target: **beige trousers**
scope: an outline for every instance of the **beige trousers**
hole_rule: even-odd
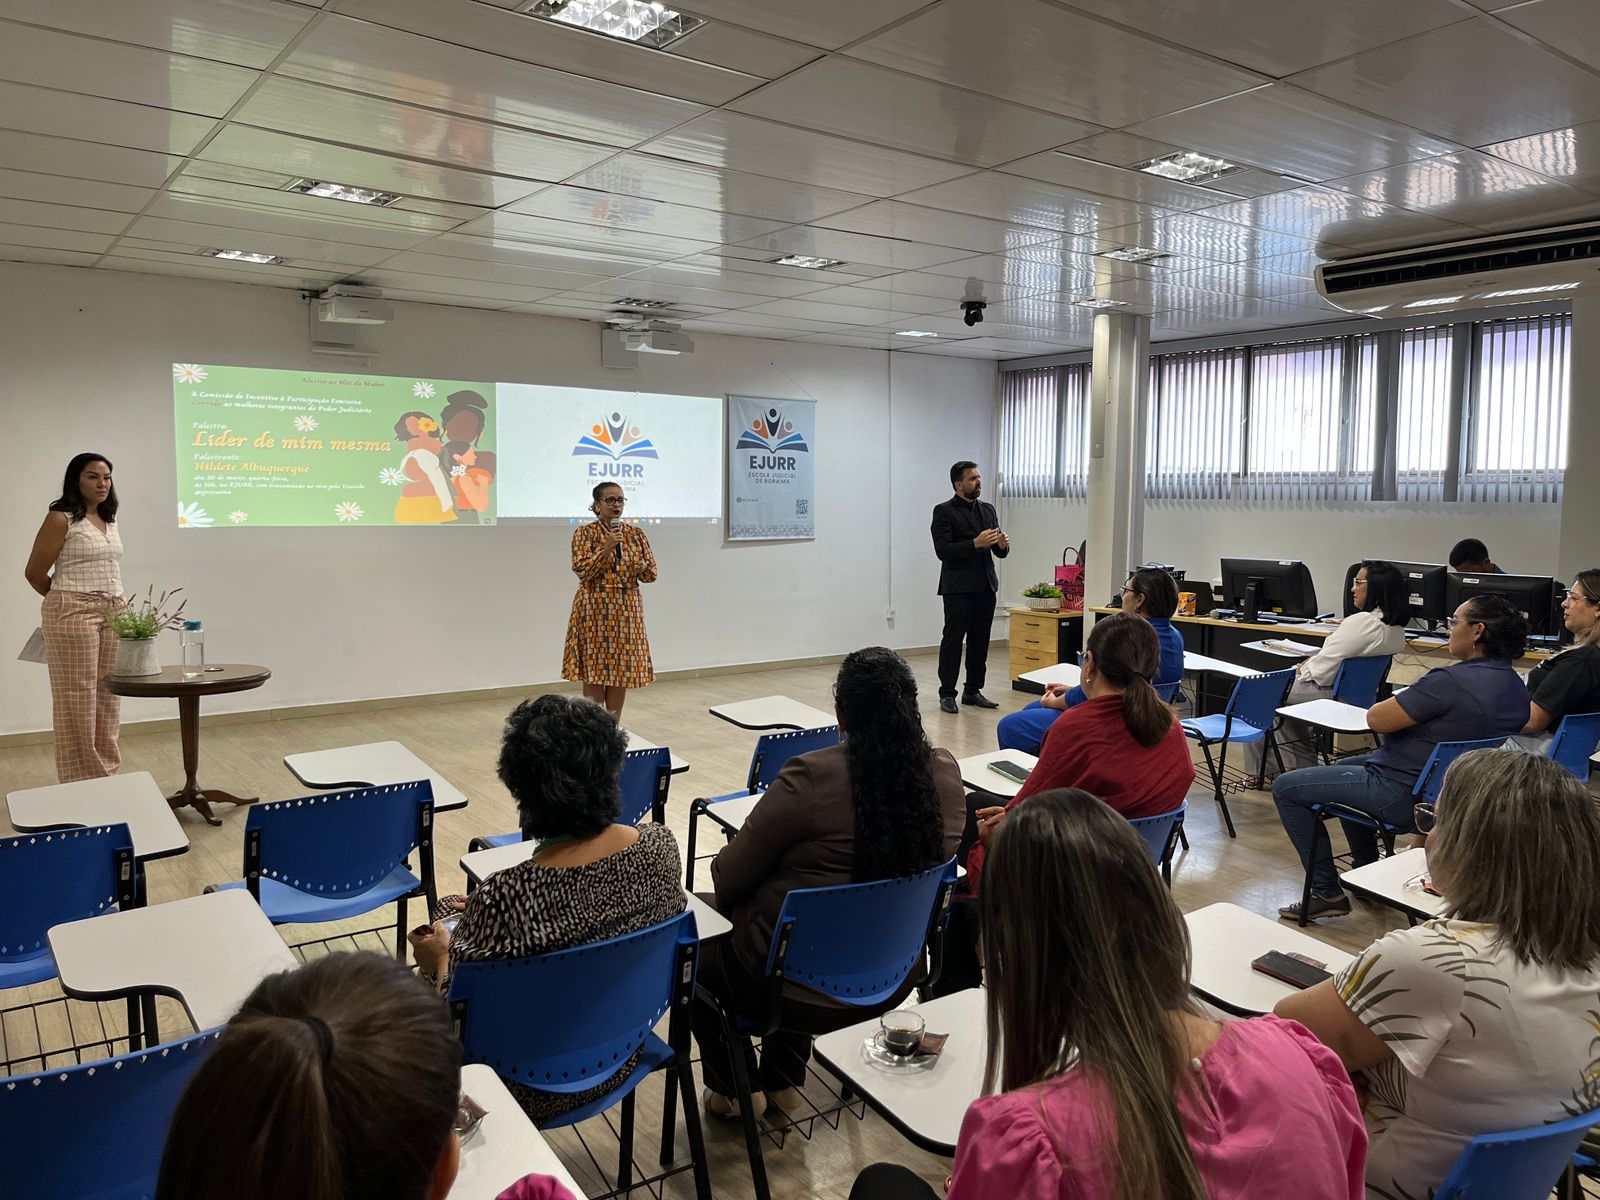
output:
[[[51,688],[55,757],[58,778],[62,783],[116,774],[121,762],[118,738],[120,723],[120,698],[106,690],[102,681],[113,671],[117,640],[106,624],[107,603],[119,603],[102,594],[51,590],[42,603],[42,622]]]

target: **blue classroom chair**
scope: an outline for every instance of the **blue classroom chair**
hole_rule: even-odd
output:
[[[57,977],[46,936],[52,926],[135,906],[138,902],[132,839],[126,824],[69,828],[0,839],[0,990],[18,988]]]
[[[1130,820],[1130,824],[1146,844],[1167,885],[1171,886],[1171,860],[1177,844],[1187,808],[1186,802],[1169,812],[1147,817]]]
[[[621,822],[636,825],[648,817],[657,823],[664,823],[671,778],[671,752],[666,746],[625,751],[619,778],[621,794]],[[469,852],[507,845],[524,840],[521,831],[476,837],[469,842]]]
[[[1567,714],[1559,724],[1548,750],[1548,756],[1570,772],[1581,782],[1587,782],[1592,768],[1591,758],[1600,744],[1600,712],[1579,714]]]
[[[1226,754],[1229,744],[1246,744],[1264,740],[1277,759],[1279,771],[1283,772],[1283,763],[1273,738],[1278,708],[1283,706],[1296,673],[1292,668],[1270,673],[1241,677],[1236,682],[1223,713],[1183,719],[1181,723],[1186,735],[1199,743],[1214,787],[1214,797],[1224,820],[1228,836],[1234,838],[1236,833],[1223,791]],[[1222,747],[1214,759],[1212,746]]]
[[[1435,1200],[1543,1200],[1560,1184],[1563,1199],[1579,1200],[1580,1193],[1570,1179],[1562,1183],[1581,1141],[1590,1128],[1600,1123],[1600,1110],[1593,1110],[1561,1122],[1505,1133],[1479,1135],[1468,1142],[1433,1196]]]

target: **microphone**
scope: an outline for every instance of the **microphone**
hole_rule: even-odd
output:
[[[620,518],[613,518],[610,523],[610,528],[614,531],[620,531],[622,526],[622,522]],[[620,566],[623,552],[620,541],[615,547],[615,556],[617,564]]]

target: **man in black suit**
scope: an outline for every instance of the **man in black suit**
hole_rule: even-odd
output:
[[[999,529],[995,507],[980,500],[981,479],[975,463],[960,460],[949,471],[955,496],[932,509],[931,536],[941,567],[938,592],[943,598],[945,617],[939,657],[940,708],[947,713],[958,713],[956,698],[963,639],[966,643],[966,684],[961,703],[991,709],[999,706],[982,695],[989,641],[995,607],[998,581],[993,559],[1008,555],[1010,541]]]

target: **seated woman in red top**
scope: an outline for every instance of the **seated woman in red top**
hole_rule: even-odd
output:
[[[1128,819],[1158,815],[1179,807],[1196,775],[1184,734],[1172,709],[1159,698],[1150,682],[1160,661],[1160,641],[1149,623],[1135,616],[1117,614],[1099,619],[1091,632],[1081,666],[1081,685],[1089,699],[1063,713],[1051,726],[1042,745],[1040,759],[1017,794],[1006,806],[977,810],[979,841],[967,855],[968,891],[977,895],[988,843],[1008,810],[1037,793],[1058,788],[1078,788],[1097,796]]]

